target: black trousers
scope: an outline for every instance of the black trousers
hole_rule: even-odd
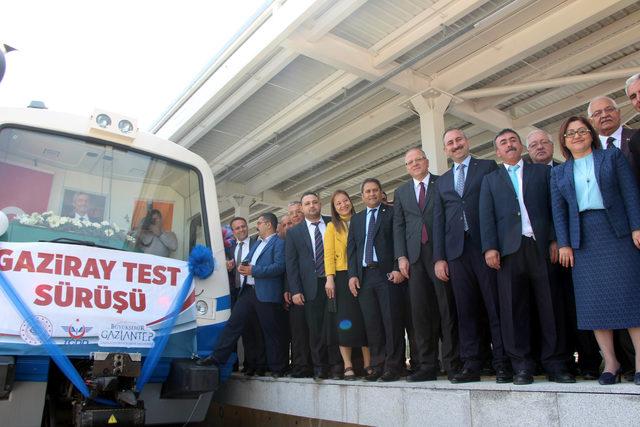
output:
[[[289,323],[291,338],[291,364],[293,369],[310,369],[312,365],[309,341],[309,331],[306,319],[304,306],[299,306],[294,304],[289,307]]]
[[[599,351],[599,347],[592,331],[582,330],[577,329],[577,322],[575,302],[571,269],[565,268],[558,264],[552,264],[550,267],[550,273],[552,289],[559,292],[562,298],[560,306],[557,310],[557,318],[564,314],[564,324],[560,325],[559,340],[565,340],[566,350],[568,354],[568,359],[572,361],[574,353],[578,352],[578,366],[581,372],[590,372],[596,375],[598,374],[602,358]]]
[[[405,366],[403,316],[403,286],[389,282],[385,274],[379,268],[364,268],[362,281],[358,296],[367,334],[367,338],[371,355],[371,366],[378,370],[388,371],[399,374]]]
[[[256,314],[252,312],[246,322],[245,327],[242,333],[242,338],[244,353],[243,365],[245,369],[267,369],[266,351],[263,334]],[[231,291],[231,307],[232,311],[238,298],[239,288],[234,287]]]
[[[458,329],[455,302],[451,285],[440,281],[435,275],[431,244],[423,244],[421,248],[420,258],[410,266],[409,289],[411,304],[411,313],[420,368],[424,370],[432,370],[437,369],[440,337],[442,340],[442,369],[449,371],[458,367],[459,361]]]
[[[500,311],[504,348],[510,359],[514,370],[525,370],[533,373],[535,369],[535,357],[532,351],[532,305],[537,309],[539,326],[540,346],[540,359],[545,370],[550,373],[557,372],[566,368],[566,353],[562,352],[563,346],[558,339],[556,314],[554,309],[557,304],[554,299],[549,278],[547,253],[541,254],[534,239],[523,236],[518,251],[501,259],[501,267],[497,274]]]
[[[492,345],[493,367],[502,366],[509,361],[504,350],[501,332],[499,309],[499,304],[495,271],[487,266],[483,254],[471,241],[470,237],[466,237],[463,252],[461,256],[449,262],[449,273],[456,304],[459,328],[460,348],[460,356],[465,368],[475,371],[480,371],[483,362],[482,325],[484,315],[482,311],[484,301],[484,308],[489,324]]]
[[[407,355],[407,344],[409,351],[409,358],[408,362],[409,366],[412,370],[418,370],[420,367],[420,358],[418,352],[418,345],[416,341],[415,330],[413,325],[411,303],[411,295],[410,297],[409,286],[402,286],[403,290],[403,315],[404,331],[406,332],[406,336],[403,342],[404,346],[402,354]]]
[[[342,364],[342,360],[339,351],[337,343],[331,344],[327,344],[327,328],[335,325],[330,325],[327,304],[327,298],[324,286],[327,278],[318,278],[318,283],[316,289],[316,296],[312,299],[306,299],[304,306],[304,311],[309,333],[309,345],[311,354],[311,358],[314,368],[320,368],[324,369],[330,366],[335,367]]]
[[[256,296],[254,287],[246,285],[239,294],[229,319],[218,340],[212,354],[220,363],[226,363],[230,355],[235,351],[237,342],[245,329],[247,322],[251,321],[252,315],[256,316],[265,338],[266,357],[269,368],[273,372],[281,372],[287,365],[286,348],[286,342],[283,318],[284,314],[280,304],[259,301]]]

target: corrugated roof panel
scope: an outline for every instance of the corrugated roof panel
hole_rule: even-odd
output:
[[[219,123],[192,147],[192,151],[206,153],[205,159],[211,160],[223,152],[231,145],[252,131],[269,118],[301,96],[307,91],[335,72],[335,69],[327,65],[304,56],[299,56],[257,91],[246,101]],[[199,146],[203,144],[207,145],[206,149]]]
[[[370,0],[362,6],[332,30],[331,33],[357,45],[368,49],[380,40],[431,6],[435,2],[430,0]]]

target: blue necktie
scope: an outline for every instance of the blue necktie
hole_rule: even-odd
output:
[[[464,190],[465,178],[465,174],[464,170],[466,166],[465,164],[460,164],[457,168],[456,180],[455,185],[455,190],[461,198],[463,196]],[[463,209],[464,231],[468,231],[469,229],[468,223]]]
[[[376,219],[375,215],[377,208],[371,210],[370,213],[371,214],[367,231],[367,238],[365,248],[365,264],[369,265],[373,263],[374,234],[375,224]]]
[[[509,176],[510,178],[516,194],[517,198],[520,198],[520,191],[518,178],[517,174],[517,170],[521,167],[519,165],[515,165],[513,166],[509,166],[508,168]]]
[[[314,238],[315,242],[315,267],[318,278],[325,276],[324,257],[323,239],[319,228],[320,222],[319,221],[311,224],[315,226]]]

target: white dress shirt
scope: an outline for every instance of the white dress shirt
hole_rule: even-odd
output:
[[[314,257],[314,261],[315,259],[315,231],[316,227],[312,222],[307,219],[305,219],[308,229],[312,244],[312,249]],[[318,226],[323,239],[325,234],[326,229],[326,225],[324,221],[321,216],[321,218],[319,218],[319,222],[320,222]]]
[[[518,201],[520,209],[521,215],[520,214],[522,229],[522,235],[529,237],[535,238],[528,213],[526,207],[524,203],[523,186],[523,167],[524,163],[521,158],[517,165],[521,166],[515,172],[517,176],[520,196],[518,197]],[[507,172],[509,176],[509,167],[511,166],[505,163],[503,164]]]
[[[458,167],[461,163],[465,165],[464,176],[464,182],[466,185],[466,180],[468,175],[471,156],[469,155],[460,163],[453,163],[453,178],[454,190],[456,187],[456,183],[458,171]]]
[[[250,265],[254,266],[258,258],[264,249],[268,241],[276,234],[273,234],[268,236],[263,239],[259,238],[258,241],[258,245],[252,256],[250,261]],[[255,279],[252,275],[247,277],[247,284],[251,285],[255,285]]]
[[[240,260],[242,261],[245,259],[248,254],[250,250],[250,239],[248,236],[246,239],[242,241],[243,245],[242,246],[242,252],[240,255]],[[240,249],[239,242],[237,242],[234,252],[234,261],[238,259],[238,252]],[[240,284],[241,286],[244,281],[244,275],[240,274]],[[237,265],[236,268],[238,267]]]
[[[74,219],[76,219],[82,221],[90,221],[89,218],[87,214],[83,215],[81,215],[76,212],[74,212]]]
[[[364,252],[363,253],[362,265],[365,267],[367,266],[366,261],[367,233],[368,235],[369,224],[371,217],[371,211],[376,208],[375,218],[375,222],[379,221],[380,215],[380,209],[382,208],[382,204],[380,204],[376,207],[372,208],[367,207],[366,213],[365,230]],[[375,246],[375,241],[373,247],[373,253],[372,262],[378,262]]]
[[[607,139],[610,137],[614,137],[615,139],[613,142],[615,146],[619,149],[621,149],[622,131],[623,129],[621,125],[616,131],[609,136],[598,135],[601,142],[602,148],[605,149],[607,148]]]
[[[419,181],[414,178],[413,180],[414,186],[414,190],[416,197],[416,201],[420,202],[419,201],[420,187],[420,182],[423,182],[425,187],[425,196],[428,189],[430,174],[428,173],[422,181]]]

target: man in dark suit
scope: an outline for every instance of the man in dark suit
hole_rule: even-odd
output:
[[[250,251],[256,243],[257,237],[255,236],[250,238],[248,235],[248,226],[245,218],[239,217],[235,217],[230,221],[230,225],[235,241],[232,245],[231,249],[232,259],[227,261],[227,268],[229,272],[230,282],[231,309],[233,309],[237,300],[240,289],[245,278],[236,267],[246,258]],[[242,341],[244,353],[243,372],[248,376],[256,375],[261,376],[265,375],[266,361],[266,356],[263,335],[257,317],[251,316],[247,319],[245,329],[242,334]]]
[[[532,350],[531,319],[531,306],[535,305],[539,315],[541,343],[540,358],[551,382],[575,383],[575,379],[567,370],[563,354],[559,350],[554,295],[551,289],[548,270],[551,255],[557,261],[557,248],[552,222],[549,188],[550,167],[523,162],[522,157],[523,148],[519,135],[511,129],[503,129],[494,139],[497,157],[503,161],[503,166],[484,177],[480,195],[480,224],[482,247],[487,265],[497,271],[503,344],[515,371],[513,382],[517,385],[529,384],[533,382],[535,362]],[[533,293],[533,301],[529,300]]]
[[[337,345],[327,345],[326,334],[327,328],[331,327],[327,313],[327,298],[324,288],[326,280],[324,268],[324,253],[323,236],[330,218],[322,217],[320,200],[317,194],[313,192],[305,192],[302,196],[301,201],[304,220],[297,225],[287,231],[286,242],[286,258],[288,286],[292,295],[292,302],[298,306],[304,306],[305,316],[309,332],[309,341],[312,362],[314,366],[314,379],[319,380],[329,378],[329,366],[331,366],[331,377],[337,379],[342,377],[342,370],[341,359]]]
[[[367,208],[352,217],[349,227],[347,250],[349,285],[352,294],[358,298],[363,315],[371,357],[373,372],[366,376],[366,380],[397,381],[405,370],[403,315],[403,276],[399,271],[394,253],[393,226],[393,207],[382,204],[382,190],[380,182],[372,177],[364,180],[361,189],[362,197]]]
[[[445,282],[450,278],[455,299],[458,317],[460,344],[460,356],[464,364],[463,369],[450,380],[454,383],[480,381],[480,372],[482,365],[482,333],[480,326],[484,315],[481,310],[486,310],[492,342],[493,365],[496,370],[496,382],[512,382],[512,376],[502,342],[495,271],[486,265],[481,249],[479,215],[479,199],[481,182],[485,175],[497,169],[495,161],[475,159],[469,155],[469,141],[460,129],[451,129],[444,133],[444,151],[455,165],[436,181],[436,191],[434,203],[433,245],[436,277]]]
[[[401,274],[408,279],[412,322],[414,330],[419,369],[407,377],[407,381],[425,381],[437,379],[438,338],[442,336],[442,366],[451,379],[457,371],[458,359],[458,335],[455,303],[450,284],[436,279],[433,262],[433,241],[428,237],[433,235],[433,213],[435,185],[438,176],[429,173],[429,162],[424,151],[418,148],[412,148],[405,154],[405,164],[412,179],[395,190],[394,201],[394,249]]]
[[[244,276],[243,282],[238,295],[238,299],[211,355],[197,362],[201,365],[223,365],[234,350],[238,339],[245,329],[247,323],[253,315],[257,317],[265,337],[266,355],[269,367],[274,377],[282,376],[287,363],[286,346],[281,307],[282,301],[283,278],[285,270],[285,243],[276,235],[277,219],[273,213],[265,213],[259,217],[257,224],[260,240],[250,251],[237,268],[240,274]]]
[[[636,111],[640,114],[640,73],[632,76],[626,81],[625,87],[625,91],[631,103]],[[629,148],[635,165],[640,167],[640,132],[636,131],[632,136],[629,142]]]
[[[591,123],[598,133],[603,149],[607,149],[615,147],[621,150],[630,165],[638,183],[640,184],[640,169],[633,153],[631,140],[636,131],[622,126],[620,109],[614,99],[604,96],[600,96],[591,100],[588,107],[588,116]],[[633,381],[635,353],[629,336],[627,330],[619,330],[615,332],[615,338],[616,352],[619,358],[625,378],[629,381]]]
[[[578,368],[583,378],[587,380],[594,380],[598,378],[598,372],[602,359],[594,334],[589,331],[577,330],[575,299],[571,269],[565,268],[552,259],[550,270],[551,290],[556,293],[554,300],[556,307],[556,318],[558,334],[559,350],[566,354],[570,371],[575,364],[574,352],[578,352]],[[560,164],[553,159],[554,144],[550,134],[544,130],[538,129],[529,133],[526,139],[528,152],[532,163],[546,165],[554,167]]]
[[[640,171],[631,152],[630,145],[630,140],[636,131],[622,126],[620,110],[614,99],[604,96],[594,98],[589,104],[588,109],[588,116],[591,123],[598,133],[603,149],[615,147],[621,150],[626,158],[629,162],[634,173],[640,183]]]

